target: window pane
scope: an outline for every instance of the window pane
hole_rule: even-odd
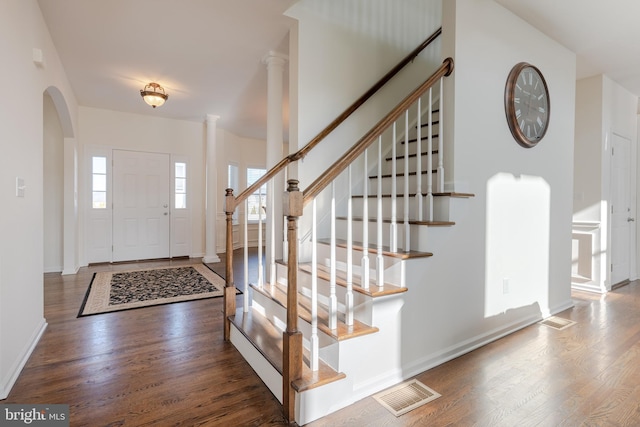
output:
[[[264,211],[264,207],[266,204],[266,192],[267,186],[264,184],[248,198],[248,208],[247,219],[250,221],[258,221],[261,217],[264,221],[266,216]],[[247,168],[247,183],[249,186],[255,182],[266,173],[266,169],[261,169]],[[262,215],[260,216],[259,210],[261,205],[262,207]],[[260,197],[263,202],[259,203]]]
[[[93,174],[93,179],[93,188],[92,186],[93,191],[99,191],[106,192],[106,175]]]
[[[95,209],[105,209],[106,207],[106,192],[93,191],[92,196],[92,207]]]
[[[186,194],[175,194],[175,208],[178,209],[186,209]]]
[[[92,160],[92,173],[96,174],[106,174],[106,157],[93,157]]]
[[[230,188],[234,189],[234,193],[238,193],[238,166],[230,164],[228,166],[228,183],[227,181],[228,188]]]
[[[175,177],[178,178],[186,178],[186,163],[181,163],[177,162],[176,164],[175,162]]]
[[[186,179],[184,178],[176,178],[175,185],[175,192],[178,193],[186,193]]]

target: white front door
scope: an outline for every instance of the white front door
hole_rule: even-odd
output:
[[[612,142],[611,183],[611,254],[611,286],[630,278],[630,253],[632,240],[630,222],[634,220],[630,203],[630,187],[631,167],[630,163],[631,151],[631,141],[613,133]]]
[[[122,261],[161,258],[170,257],[170,207],[170,156],[166,154],[113,150],[113,262]]]

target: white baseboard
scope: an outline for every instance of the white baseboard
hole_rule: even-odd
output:
[[[76,267],[69,270],[63,270],[61,274],[62,275],[74,275],[78,273],[79,269],[79,267]]]
[[[3,400],[7,398],[9,393],[17,380],[21,372],[36,346],[40,340],[48,324],[44,318],[43,318],[38,328],[34,332],[28,345],[22,353],[21,357],[14,363],[8,374],[7,379],[2,381],[0,384],[0,400]]]
[[[571,286],[572,289],[583,291],[604,294],[608,292],[608,290],[603,286],[598,285],[594,283],[593,285],[589,284],[572,283]]]
[[[44,267],[43,272],[44,273],[55,273],[64,271],[62,266],[50,266],[48,267]]]

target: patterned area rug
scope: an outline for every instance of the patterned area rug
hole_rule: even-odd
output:
[[[79,312],[78,317],[157,305],[223,296],[225,282],[221,277],[202,264],[194,264],[183,266],[113,272],[97,272],[92,279]]]

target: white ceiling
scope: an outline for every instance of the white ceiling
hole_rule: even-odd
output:
[[[266,134],[267,70],[261,59],[271,50],[288,54],[288,32],[292,21],[282,14],[297,0],[38,0],[41,9],[79,105],[133,113],[203,122],[207,114],[220,115],[218,126],[241,136],[264,139]],[[170,96],[164,106],[152,110],[142,99],[138,91],[151,81],[160,83]]]
[[[636,0],[495,0],[532,25],[577,54],[577,79],[601,74],[605,74],[635,95],[640,96],[640,1]]]
[[[288,32],[292,21],[282,14],[297,0],[38,0],[43,14],[75,94],[80,105],[120,111],[203,122],[206,114],[220,115],[219,126],[241,136],[264,139],[266,134],[266,67],[260,60],[269,50],[288,53]],[[577,78],[605,74],[635,94],[640,96],[640,0],[495,0],[577,54]],[[170,100],[163,106],[154,110],[142,101],[138,91],[151,81],[159,82],[167,91]]]

